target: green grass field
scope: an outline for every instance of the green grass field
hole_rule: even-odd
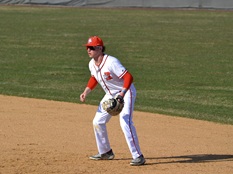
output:
[[[79,96],[85,87],[90,75],[88,68],[89,58],[83,45],[91,35],[99,35],[104,40],[106,47],[106,53],[118,57],[121,61],[134,76],[134,83],[137,89],[136,110],[180,116],[229,124],[233,124],[233,11],[190,10],[118,9],[63,8],[0,6],[0,94],[64,101],[79,103]],[[98,87],[87,97],[87,103],[97,105],[103,94],[102,88]]]

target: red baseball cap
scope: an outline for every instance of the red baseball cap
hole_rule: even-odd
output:
[[[103,42],[101,38],[97,36],[93,36],[89,38],[87,44],[83,45],[87,47],[88,46],[104,46]]]

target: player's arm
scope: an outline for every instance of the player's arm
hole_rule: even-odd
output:
[[[123,87],[120,93],[120,94],[123,98],[124,96],[130,87],[133,81],[133,76],[128,72],[126,72],[122,78],[124,79],[124,82]]]
[[[87,95],[95,88],[98,83],[94,76],[91,76],[84,91],[80,96],[80,101],[83,102],[84,102]]]

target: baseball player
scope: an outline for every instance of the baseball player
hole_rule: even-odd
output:
[[[124,99],[124,107],[120,114],[119,113],[120,124],[130,151],[133,158],[129,165],[136,166],[145,164],[145,159],[140,149],[139,143],[135,127],[132,120],[133,116],[134,105],[136,96],[136,90],[133,84],[133,77],[129,72],[121,63],[118,59],[112,56],[108,55],[104,53],[105,47],[102,39],[97,36],[89,37],[87,44],[85,44],[88,55],[91,59],[89,63],[89,69],[91,73],[91,76],[84,91],[80,96],[80,101],[83,102],[85,101],[87,95],[95,88],[97,84],[100,84],[103,89],[106,93],[103,98],[100,102],[98,109],[93,120],[93,126],[98,150],[98,154],[90,157],[90,159],[95,160],[112,160],[115,156],[109,142],[106,125],[110,121],[111,115],[103,109],[102,104],[105,100],[117,96],[117,99]]]

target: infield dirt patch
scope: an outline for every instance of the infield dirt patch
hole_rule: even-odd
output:
[[[118,117],[113,117],[108,124],[108,131],[111,144],[116,156],[115,160],[109,161],[93,161],[88,159],[89,156],[97,153],[94,135],[92,125],[92,119],[98,106],[83,105],[71,103],[25,98],[5,96],[0,95],[0,174],[48,174],[52,173],[59,174],[108,174],[112,173],[121,174],[176,174],[229,174],[233,173],[233,125],[225,125],[191,119],[139,112],[134,113],[134,121],[137,131],[142,151],[147,160],[146,165],[138,167],[133,167],[129,165],[131,157],[122,132],[119,123]]]

